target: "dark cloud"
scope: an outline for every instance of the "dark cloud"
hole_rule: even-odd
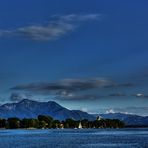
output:
[[[113,90],[118,87],[121,88],[121,86],[124,87],[135,86],[129,83],[119,84],[107,79],[103,78],[88,78],[86,79],[65,79],[55,82],[42,82],[34,83],[23,85],[18,85],[12,88],[12,90],[34,93],[34,94],[51,95],[55,96],[56,99],[65,100],[93,100],[102,98],[115,97],[122,97],[127,95],[121,92],[120,92],[108,94],[106,93],[102,95],[101,94],[102,89],[104,89],[103,91],[109,92],[111,91],[106,88],[113,88]]]
[[[119,86],[124,87],[133,87],[137,85],[133,83],[122,83],[120,84],[119,85]]]
[[[50,21],[45,25],[41,24],[42,25],[33,25],[21,27],[17,28],[13,30],[0,30],[0,37],[10,37],[17,36],[24,37],[28,39],[39,41],[49,41],[54,40],[68,33],[69,32],[73,31],[75,29],[79,26],[79,22],[83,22],[93,20],[97,20],[101,17],[100,16],[99,14],[93,14],[79,15],[72,14],[68,15],[55,15],[50,17]]]
[[[122,97],[126,96],[126,94],[119,92],[117,93],[113,93],[108,96],[112,97]]]
[[[56,99],[66,101],[77,101],[75,100],[79,101],[83,100],[87,101],[85,100],[91,101],[96,100],[100,98],[102,98],[102,96],[96,95],[91,95],[93,94],[87,95],[82,95],[68,94],[69,95],[64,96],[66,95],[56,97]]]
[[[25,85],[21,85],[13,87],[12,89],[15,90],[17,90],[32,91],[37,92],[50,93],[54,92],[55,93],[70,92],[74,92],[93,89],[99,88],[103,88],[112,85],[113,82],[109,80],[105,79],[95,78],[92,79],[65,79],[57,82],[51,83],[34,83]]]
[[[10,101],[14,102],[18,102],[24,99],[32,99],[32,95],[28,94],[24,94],[15,92],[13,92],[10,97]]]
[[[112,85],[106,86],[104,87],[108,88],[119,87],[117,88],[124,87],[133,87],[137,85],[133,83],[113,83]]]

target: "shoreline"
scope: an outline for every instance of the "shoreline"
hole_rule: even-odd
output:
[[[64,130],[68,129],[66,130],[70,129],[73,130],[71,129],[76,130],[89,130],[87,129],[91,130],[90,129],[98,130],[96,129],[101,130],[109,129],[116,130],[120,129],[118,130],[123,129],[147,129],[148,127],[148,126],[146,127],[130,127],[116,128],[80,128],[82,129],[76,128],[46,128],[42,129],[38,128],[16,128],[12,129],[8,128],[0,128],[0,130]]]

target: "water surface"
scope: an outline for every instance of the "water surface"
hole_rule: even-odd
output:
[[[107,148],[105,147],[114,148],[147,148],[148,146],[148,129],[142,129],[139,128],[135,129],[60,129],[38,130],[0,130],[0,148],[56,148],[87,148]]]

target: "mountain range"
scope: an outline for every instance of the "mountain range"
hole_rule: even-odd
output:
[[[80,120],[84,119],[93,120],[96,118],[94,116],[89,114],[85,112],[83,112],[79,110],[70,110],[63,107],[57,103],[53,101],[45,102],[40,102],[34,101],[27,99],[25,99],[17,103],[8,103],[0,106],[0,118],[4,118],[17,117],[21,119],[24,118],[37,118],[38,115],[48,115],[54,118],[54,119],[63,120],[68,119],[66,118],[71,118],[75,120]]]
[[[124,122],[125,124],[126,125],[130,126],[128,125],[135,126],[148,126],[148,116],[140,116],[132,114],[115,113],[109,113],[107,114],[100,114],[101,117],[105,119],[118,119]],[[96,116],[98,116],[97,114]]]
[[[118,119],[122,121],[127,125],[142,126],[148,126],[148,116],[141,116],[129,114],[116,113],[100,114],[89,114],[86,112],[85,112],[78,110],[70,110],[64,107],[53,101],[44,102],[40,102],[27,99],[23,99],[23,100],[17,103],[10,103],[4,104],[0,106],[0,118],[4,118],[17,117],[21,119],[26,118],[37,118],[38,115],[47,115],[52,117],[55,119],[60,120],[64,120],[70,118],[74,119],[75,120],[84,120],[82,119],[94,120],[99,116],[104,119]]]

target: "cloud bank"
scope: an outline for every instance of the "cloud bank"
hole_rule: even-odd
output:
[[[94,91],[94,90],[113,86],[114,82],[111,81],[106,79],[100,78],[89,78],[87,79],[65,79],[55,82],[44,82],[27,84],[23,85],[19,85],[12,88],[13,91],[21,91],[28,92],[36,94],[49,95],[51,95],[55,96],[55,99],[70,101],[75,100],[93,100],[101,98],[102,96],[99,95],[95,93],[95,94],[92,92],[90,91]]]
[[[33,25],[20,27],[13,30],[5,30],[1,29],[0,32],[0,36],[1,38],[6,37],[12,37],[16,36],[37,41],[51,41],[59,38],[68,33],[73,31],[74,30],[78,27],[79,27],[82,22],[92,21],[97,20],[99,20],[101,15],[97,14],[90,14],[82,15],[70,14],[68,15],[56,15],[50,16],[50,20],[46,25],[42,24]]]
[[[115,83],[111,81],[106,79],[98,78],[93,78],[91,79],[64,79],[56,82],[46,83],[42,82],[38,83],[34,83],[23,85],[19,85],[12,88],[14,90],[21,90],[30,91],[46,93],[56,92],[58,94],[67,94],[67,92],[71,92],[82,91],[91,89],[108,87],[111,85],[111,86]]]
[[[120,92],[115,92],[111,93],[109,92],[118,88],[120,89],[122,87],[129,87],[134,86],[134,85],[127,83],[119,84],[111,80],[105,78],[101,78],[95,77],[97,78],[93,78],[69,79],[63,79],[58,81],[52,82],[42,82],[26,84],[14,86],[11,90],[33,93],[33,94],[46,95],[51,95],[55,97],[55,99],[66,100],[66,101],[75,100],[94,100],[102,98],[124,97],[127,94]],[[102,90],[106,92],[105,94],[104,92],[102,96],[100,93],[101,91],[99,90]]]

